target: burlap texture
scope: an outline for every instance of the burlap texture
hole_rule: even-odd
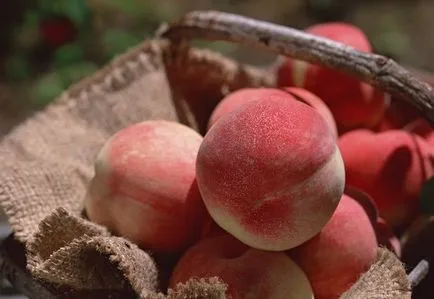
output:
[[[249,66],[243,66],[210,51],[186,48],[175,48],[162,40],[147,41],[118,58],[97,73],[67,90],[59,99],[12,130],[0,143],[0,203],[6,214],[18,240],[27,246],[27,268],[36,279],[55,285],[77,289],[132,289],[141,298],[224,298],[225,286],[218,280],[195,280],[168,292],[167,296],[159,293],[156,264],[152,256],[125,239],[112,236],[103,228],[87,221],[82,214],[82,202],[88,184],[93,175],[93,163],[99,150],[107,139],[117,131],[130,124],[148,119],[162,119],[182,122],[203,133],[208,118],[213,108],[226,92],[249,86],[273,86],[274,78],[266,72]],[[409,284],[400,261],[388,251],[381,249],[377,261],[342,298],[410,298]]]
[[[402,299],[411,298],[410,285],[402,264],[395,255],[388,250],[380,247],[377,251],[377,260],[366,273],[364,273],[356,283],[352,287],[352,288],[343,294],[339,299],[360,299],[369,298],[382,299],[391,298]]]

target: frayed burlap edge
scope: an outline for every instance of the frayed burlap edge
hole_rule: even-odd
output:
[[[45,214],[35,223],[26,223],[40,228],[23,229],[20,225],[20,214],[3,183],[0,187],[0,204],[4,208],[17,237],[21,242],[28,243],[28,268],[33,274],[46,282],[68,285],[72,287],[98,287],[125,288],[124,282],[130,286],[143,298],[166,298],[160,293],[155,293],[154,279],[144,270],[143,278],[132,265],[136,261],[120,253],[132,248],[135,254],[141,255],[144,260],[150,261],[149,255],[122,238],[107,236],[105,232],[82,219],[76,214],[80,206],[65,199],[66,210],[61,207],[50,207],[51,214]],[[57,101],[39,113],[40,117],[62,109],[67,113],[81,102],[86,102],[95,96],[121,92],[145,73],[155,71],[164,65],[171,87],[178,120],[198,130],[201,125],[194,114],[200,111],[202,101],[206,101],[207,84],[213,88],[212,101],[220,99],[226,93],[239,88],[253,86],[272,86],[274,78],[265,72],[240,65],[213,52],[194,49],[171,48],[165,41],[147,41],[123,55],[93,75],[68,89]],[[402,265],[396,263],[397,259],[388,250],[380,249],[378,260],[342,298],[408,298],[407,280]],[[193,280],[168,292],[168,298],[224,298],[224,284],[216,280]],[[44,233],[55,232],[57,228],[50,224],[55,218],[72,220],[66,225],[88,226],[93,233],[80,233],[69,235],[69,242],[61,242],[52,248],[50,254],[41,255]],[[63,257],[75,261],[70,265],[72,273],[81,267],[85,271],[93,272],[86,281],[73,275],[65,279],[65,265]],[[91,257],[102,257],[105,264],[91,271],[88,265],[83,262],[91,252],[99,254]],[[192,75],[206,80],[201,91],[190,93],[200,82],[191,82],[191,86],[182,80]],[[196,97],[198,108],[191,105],[191,97]],[[112,284],[114,277],[125,279]],[[112,277],[102,277],[108,273],[112,273]],[[30,126],[27,121],[21,127]],[[19,129],[11,134],[19,134]],[[1,161],[6,165],[10,165],[5,161]],[[178,101],[184,104],[178,106]],[[126,262],[130,267],[124,267]]]
[[[384,248],[378,248],[376,261],[367,272],[363,274],[355,284],[346,292],[339,299],[390,299],[411,299],[411,286],[402,263],[395,254]]]
[[[28,126],[28,121],[64,108],[66,112],[78,105],[77,102],[86,102],[98,95],[120,92],[146,73],[150,73],[162,68],[170,69],[172,73],[181,73],[183,77],[188,78],[188,74],[200,69],[210,78],[221,84],[221,89],[218,95],[220,98],[229,91],[248,86],[273,86],[275,78],[266,72],[247,66],[241,66],[217,53],[210,51],[185,48],[172,48],[166,41],[154,40],[149,40],[123,54],[94,74],[73,85],[55,101],[40,112],[20,125],[17,129],[24,126]],[[6,178],[0,185],[0,204],[8,218],[17,239],[25,243],[35,230],[37,223],[26,224],[30,229],[21,226],[21,212],[14,201],[9,195],[8,186],[15,184]],[[173,103],[177,108],[177,118],[198,131],[198,127],[187,104],[180,105]],[[15,163],[5,158],[0,164]],[[75,205],[72,211],[76,212],[76,204],[67,202],[65,206]],[[181,86],[183,82],[171,82],[171,85]],[[197,86],[198,82],[189,82],[193,86]],[[40,221],[49,214],[46,214],[38,220]],[[13,130],[10,134],[14,135],[17,130]],[[183,98],[177,100],[184,102]]]
[[[185,283],[179,283],[175,289],[169,289],[167,295],[161,293],[142,297],[139,299],[225,299],[226,297],[225,293],[228,286],[216,277],[212,278],[202,279],[191,279]]]
[[[111,236],[105,229],[68,213],[65,209],[59,208],[40,223],[38,232],[31,241],[27,242],[27,266],[31,273],[40,279],[56,284],[61,285],[67,281],[69,286],[75,289],[91,289],[95,288],[116,289],[123,289],[128,282],[137,293],[157,290],[157,268],[150,255],[132,243],[123,238]],[[99,258],[100,254],[104,258]]]
[[[80,215],[81,204],[68,198],[60,198],[60,204],[50,202],[43,196],[38,197],[41,202],[40,209],[36,210],[37,218],[23,218],[22,209],[26,209],[25,202],[14,202],[16,191],[25,200],[26,196],[35,197],[32,187],[23,175],[31,175],[38,178],[30,182],[38,186],[45,177],[44,171],[48,171],[51,163],[44,165],[43,171],[38,168],[24,170],[20,167],[34,167],[24,161],[20,164],[15,163],[15,158],[28,154],[35,158],[26,144],[27,140],[21,137],[23,131],[34,128],[36,134],[40,133],[36,127],[44,130],[51,116],[60,117],[75,113],[79,113],[74,117],[88,117],[80,113],[95,106],[85,104],[95,97],[121,92],[147,73],[162,71],[184,74],[177,78],[166,77],[172,89],[172,105],[176,106],[177,119],[198,130],[195,118],[190,109],[188,99],[183,98],[176,86],[183,88],[186,84],[175,81],[203,71],[199,77],[207,79],[201,86],[205,87],[201,92],[194,95],[199,99],[207,94],[207,86],[212,86],[215,99],[221,99],[225,92],[246,86],[270,86],[274,80],[267,73],[248,66],[244,67],[211,51],[182,48],[173,48],[165,41],[147,41],[119,57],[99,71],[70,88],[52,104],[15,128],[2,144],[3,150],[2,161],[6,174],[1,177],[0,194],[0,203],[8,217],[16,238],[26,245],[28,263],[27,267],[36,279],[50,284],[75,288],[107,288],[111,289],[124,288],[126,282],[141,296],[154,296],[156,291],[155,266],[149,255],[124,239],[111,236],[103,229],[82,219]],[[198,297],[221,293],[220,284],[199,288],[200,284],[193,281],[180,290],[168,292],[172,298],[181,297],[185,299],[184,292],[191,294],[197,292]],[[79,170],[81,177],[87,180],[92,166],[88,163]],[[99,265],[92,267],[88,257],[98,259],[102,256]],[[187,104],[180,107],[175,105],[180,99]],[[62,176],[76,175],[67,171]],[[129,249],[134,257],[125,254]],[[197,87],[198,81],[189,83]],[[90,119],[83,119],[85,125]],[[53,164],[63,162],[57,159]],[[149,269],[142,266],[148,263]],[[120,124],[115,124],[115,128],[119,128]],[[49,188],[53,187],[44,181]],[[56,180],[55,176],[48,180]],[[219,86],[218,91],[213,88]],[[202,103],[206,103],[206,96]]]

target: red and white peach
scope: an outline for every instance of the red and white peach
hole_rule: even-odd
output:
[[[359,128],[372,128],[380,121],[384,113],[387,103],[386,97],[384,93],[361,81],[356,78],[341,72],[288,57],[277,67],[278,87],[292,86],[304,88],[312,92],[322,99],[330,109],[337,124],[339,132],[345,132],[352,129]],[[327,38],[351,47],[363,52],[372,52],[369,40],[361,29],[351,24],[336,22],[329,23],[317,24],[306,29],[307,33]]]
[[[204,239],[187,250],[175,267],[170,280],[170,287],[174,287],[179,283],[185,283],[191,278],[203,278],[218,277],[227,284],[227,297],[234,299],[264,299],[268,298],[279,299],[314,299],[312,289],[308,280],[302,270],[283,252],[276,252],[264,251],[250,248],[226,233],[225,235]]]
[[[215,123],[205,136],[198,153],[196,171],[198,185],[208,212],[218,225],[244,243],[254,248],[275,251],[287,250],[299,245],[316,235],[330,219],[338,204],[344,190],[344,168],[341,156],[333,133],[322,116],[313,108],[301,102],[292,100],[289,94],[276,95],[269,97],[264,94],[260,99],[247,103],[223,117]]]
[[[287,87],[283,89],[290,93],[296,99],[307,104],[312,107],[321,114],[321,115],[326,121],[336,138],[338,137],[337,127],[333,115],[330,110],[327,106],[319,97],[305,89],[301,88],[293,87]]]
[[[379,210],[379,215],[387,221],[394,229],[401,229],[407,226],[418,214],[418,198],[422,185],[433,173],[432,150],[425,140],[419,136],[400,130],[394,130],[378,133],[367,130],[356,130],[347,133],[340,137],[338,143],[344,161],[346,172],[346,183],[367,193],[373,198]]]
[[[95,175],[91,182],[85,201],[86,212],[90,220],[107,227],[112,231],[133,241],[142,247],[161,252],[178,252],[190,245],[199,237],[202,224],[206,216],[206,209],[201,198],[195,178],[195,165],[197,153],[203,137],[190,128],[175,122],[151,120],[131,125],[121,130],[108,140],[99,153],[95,167]]]
[[[323,101],[318,97],[305,89],[292,87],[280,89],[274,88],[243,88],[228,94],[220,101],[211,114],[208,124],[208,131],[216,121],[226,114],[236,109],[246,103],[264,97],[270,98],[276,95],[280,97],[283,92],[289,93],[292,97],[286,97],[290,100],[298,100],[314,108],[322,115],[333,132],[337,137],[337,132],[336,123],[331,112]]]
[[[306,274],[311,284],[316,299],[329,299],[338,298],[344,292],[350,288],[352,284],[356,282],[360,275],[369,269],[370,265],[375,261],[377,249],[377,244],[376,235],[371,221],[362,206],[357,201],[344,194],[337,208],[331,219],[318,235],[299,246],[286,252],[300,267]]]
[[[394,253],[399,257],[401,257],[401,245],[400,241],[394,232],[392,228],[385,220],[380,217],[379,217],[375,225],[375,229],[377,237],[378,244],[385,247]]]
[[[213,126],[215,122],[228,113],[238,108],[248,102],[256,100],[266,96],[270,98],[276,95],[280,95],[285,92],[276,88],[269,88],[259,87],[255,88],[251,87],[249,88],[243,88],[232,92],[226,95],[218,104],[214,109],[209,119],[208,124],[208,130]]]

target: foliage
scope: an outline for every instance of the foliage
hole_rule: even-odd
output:
[[[27,4],[22,14],[12,31],[7,25],[8,35],[6,58],[1,56],[4,41],[0,39],[0,61],[3,65],[0,82],[19,88],[26,85],[28,97],[38,106],[48,103],[69,86],[142,40],[150,37],[161,23],[170,20],[191,9],[215,9],[235,12],[261,19],[271,20],[276,23],[300,28],[319,22],[354,19],[356,24],[365,29],[378,52],[395,57],[405,57],[410,51],[413,38],[402,33],[405,26],[403,22],[408,14],[408,8],[391,10],[385,15],[371,7],[381,6],[382,0],[374,4],[370,1],[362,5],[360,1],[318,0],[269,1],[247,0],[95,0],[41,0],[29,1],[23,0],[18,2]],[[212,49],[243,62],[258,61],[271,61],[269,56],[253,49],[243,49],[234,44],[219,42],[199,42],[194,44]],[[371,18],[371,14],[376,12],[382,17]],[[422,60],[424,55],[417,55],[418,59]],[[394,7],[401,7],[395,3]],[[430,48],[426,47],[429,54]]]
[[[166,5],[163,2],[156,6],[154,1],[118,0],[76,0],[72,1],[58,0],[38,0],[24,11],[21,23],[17,25],[10,41],[11,48],[5,60],[4,67],[6,79],[11,84],[22,86],[24,82],[30,88],[28,92],[31,96],[34,105],[38,107],[47,104],[72,84],[93,72],[113,58],[152,34],[162,20],[172,18],[176,12],[176,5]]]

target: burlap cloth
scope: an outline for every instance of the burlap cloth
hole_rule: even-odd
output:
[[[27,250],[27,268],[36,279],[54,286],[85,289],[133,290],[139,298],[218,298],[224,298],[225,285],[217,279],[205,280],[193,280],[166,293],[159,285],[157,264],[151,253],[147,253],[123,238],[112,236],[102,227],[90,223],[82,216],[82,202],[87,186],[93,174],[93,163],[97,153],[108,137],[129,124],[150,119],[164,119],[182,122],[203,133],[207,119],[212,109],[226,92],[248,86],[272,86],[275,78],[265,71],[242,65],[209,51],[188,48],[176,49],[164,41],[150,39],[116,59],[100,71],[67,90],[58,100],[16,127],[0,143],[0,203],[6,214],[17,239],[25,245]],[[410,298],[410,286],[401,262],[389,251],[379,248],[377,261],[342,298]]]

